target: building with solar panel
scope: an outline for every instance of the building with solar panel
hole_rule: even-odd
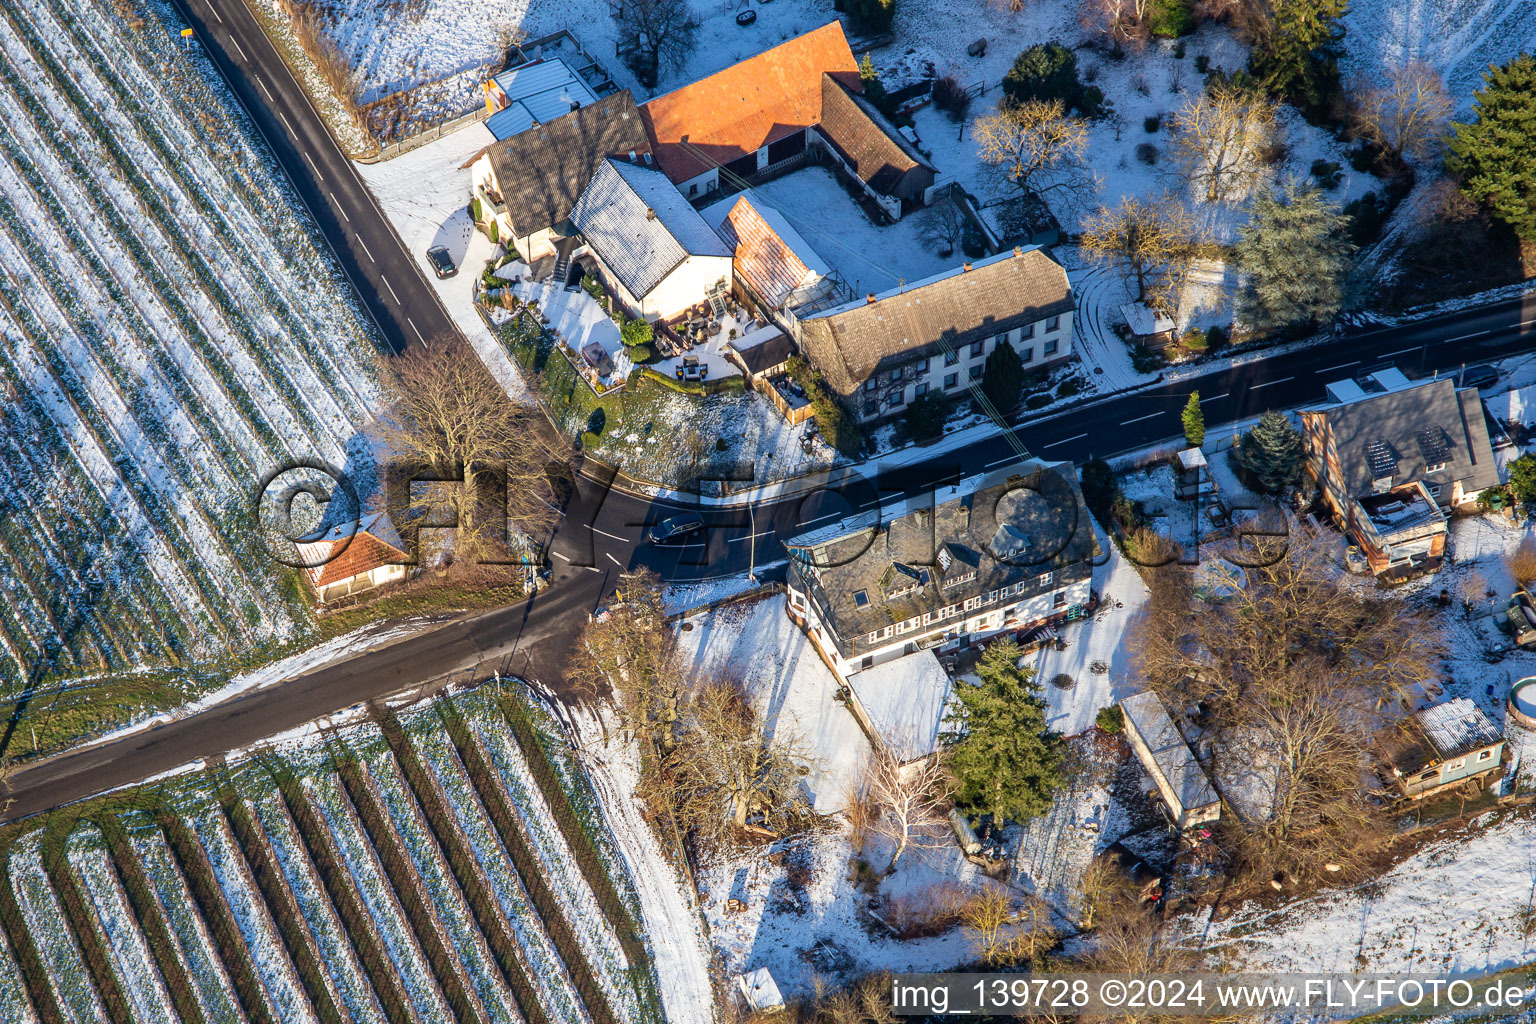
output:
[[[1448,510],[1475,502],[1483,490],[1500,482],[1477,389],[1457,387],[1451,378],[1412,381],[1393,367],[1327,385],[1328,402],[1301,411],[1308,458],[1307,471],[1316,481],[1325,503],[1343,525],[1374,574],[1391,582],[1437,570],[1443,562]]]

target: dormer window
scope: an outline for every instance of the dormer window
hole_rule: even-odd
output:
[[[856,607],[861,608],[865,607],[869,604],[867,592],[863,590],[859,590],[854,592],[852,596]]]
[[[1442,462],[1431,464],[1426,466],[1426,473],[1434,473],[1442,471],[1446,468],[1447,464],[1448,463]]]

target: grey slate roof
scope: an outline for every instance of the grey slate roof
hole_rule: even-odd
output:
[[[690,255],[731,258],[729,249],[661,171],[609,158],[597,170],[571,213],[571,220],[611,273],[636,297],[644,297]]]
[[[1147,746],[1157,767],[1179,799],[1184,811],[1217,803],[1218,797],[1207,775],[1156,694],[1149,690],[1121,700],[1121,707],[1124,715]]]
[[[828,624],[850,650],[869,633],[901,621],[1022,583],[1023,593],[996,603],[1004,606],[1091,576],[1091,560],[1099,551],[1072,464],[1029,463],[1000,470],[941,489],[929,503],[888,505],[786,540],[793,567]],[[1049,582],[1040,579],[1046,573],[1055,574]]]
[[[1428,484],[1450,484],[1459,480],[1466,491],[1473,492],[1498,484],[1499,479],[1477,390],[1472,388],[1457,390],[1452,379],[1443,378],[1396,390],[1372,395],[1342,404],[1318,407],[1315,411],[1325,416],[1334,440],[1345,489],[1352,498],[1370,494],[1374,475],[1386,467],[1399,484],[1421,479]],[[1426,451],[1445,461],[1445,469],[1432,473],[1427,472]]]
[[[905,288],[880,294],[873,303],[864,297],[802,321],[802,346],[835,391],[847,398],[873,373],[939,352],[941,336],[954,348],[1072,310],[1074,300],[1065,270],[1040,249],[1026,249],[1002,254],[974,263],[968,272],[961,267]]]
[[[523,237],[564,222],[597,169],[608,156],[627,157],[632,151],[639,156],[650,152],[648,137],[630,91],[625,90],[491,145],[487,152],[516,234]]]

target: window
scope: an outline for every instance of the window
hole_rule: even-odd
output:
[[[914,398],[923,396],[928,391],[928,384],[924,381],[923,383],[919,383],[914,386]]]
[[[1436,484],[1437,485],[1429,485],[1427,488],[1429,495],[1433,498],[1438,498],[1442,489],[1440,485]]]
[[[968,373],[969,379],[974,380],[978,380],[983,376],[983,365],[974,365],[969,368]]]
[[[1479,752],[1477,759],[1480,762],[1485,761],[1491,758],[1494,752],[1490,749]]]
[[[944,376],[943,388],[947,390],[955,387],[958,380],[958,375],[955,373],[951,373]]]
[[[1035,334],[1035,324],[1030,324],[1021,328],[1020,335],[1020,340],[1033,338]]]
[[[964,610],[969,611],[979,607],[982,600],[978,597],[966,599],[964,603]]]
[[[1047,588],[1050,586],[1052,578],[1052,573],[1048,572],[1043,574],[1039,577],[1039,583],[1042,588]]]
[[[1439,773],[1438,770],[1433,770],[1423,773],[1418,780],[1420,782],[1426,782],[1431,781],[1437,777]]]
[[[865,381],[864,388],[865,391],[874,391],[877,386],[877,380],[873,377]]]
[[[973,358],[983,355],[985,343],[983,340],[972,343],[970,347],[970,356]]]
[[[859,590],[853,593],[853,599],[856,607],[862,608],[868,605],[868,600],[867,591]]]
[[[1067,596],[1065,591],[1057,591],[1054,596],[1054,607],[1060,608],[1065,606],[1067,602]]]
[[[988,603],[993,603],[999,598],[999,590],[992,590],[988,593],[987,600]]]
[[[1438,463],[1432,464],[1426,466],[1426,472],[1429,473],[1439,472],[1445,469],[1447,464],[1443,461]],[[1437,487],[1431,490],[1438,490]]]
[[[903,405],[906,401],[905,394],[905,389],[901,389],[891,395],[889,401],[890,406],[895,407]]]
[[[1033,360],[1033,347],[1025,347],[1020,354],[1022,363],[1027,364]]]
[[[1046,322],[1046,331],[1054,331],[1060,328],[1060,315],[1052,317]]]
[[[944,364],[946,366],[956,365],[959,357],[957,351],[951,350],[945,353]]]
[[[861,662],[861,669],[867,669],[871,668],[873,664],[873,660],[872,656],[865,656]]]
[[[899,383],[902,379],[902,371],[899,367],[889,372],[889,381],[892,385]]]
[[[698,192],[698,187],[697,183],[695,183],[690,185],[689,190],[689,196],[696,196]]]
[[[1056,354],[1059,346],[1058,341],[1053,339],[1046,342],[1044,348],[1044,355],[1048,356]]]
[[[929,358],[924,358],[914,363],[914,373],[919,374],[927,373],[929,366]]]

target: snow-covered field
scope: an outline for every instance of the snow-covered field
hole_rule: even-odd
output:
[[[244,518],[263,475],[296,459],[319,459],[350,470],[369,456],[357,433],[376,405],[375,348],[348,286],[276,167],[202,56],[175,40],[181,26],[167,8],[146,4],[144,30],[129,32],[104,2],[70,6],[50,0],[22,0],[0,15],[0,121],[0,313],[0,387],[5,425],[0,473],[9,496],[1,512],[0,679],[9,687],[28,674],[64,676],[178,663],[302,637],[310,623],[295,577],[272,561]]]
[[[15,844],[10,853],[9,873],[10,881],[21,916],[46,973],[50,989],[60,1011],[71,1024],[107,1024],[106,1012],[90,981],[77,941],[66,925],[62,907],[44,868],[40,851],[41,833],[32,833]]]

